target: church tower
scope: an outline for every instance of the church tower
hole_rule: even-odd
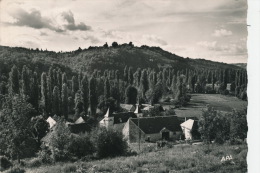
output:
[[[136,108],[134,112],[138,118],[143,117],[143,114],[140,108],[140,105],[138,104],[137,103]]]
[[[104,120],[103,118],[104,122],[104,126],[108,129],[112,128],[114,124],[114,117],[110,115],[112,115],[110,112],[109,107],[105,115],[104,116]]]

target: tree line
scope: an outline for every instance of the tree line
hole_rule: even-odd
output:
[[[125,66],[124,71],[113,70],[95,71],[91,74],[80,72],[69,79],[66,74],[59,68],[51,66],[48,71],[41,74],[34,72],[24,65],[21,71],[14,65],[9,74],[8,82],[0,81],[0,87],[1,103],[3,103],[5,95],[13,96],[17,94],[21,95],[29,103],[34,107],[38,114],[42,114],[45,117],[54,115],[63,116],[67,119],[69,114],[73,114],[77,117],[84,114],[95,116],[97,108],[104,112],[109,106],[117,112],[120,108],[120,103],[134,104],[141,103],[146,103],[157,104],[162,97],[169,97],[173,98],[182,105],[188,100],[187,93],[217,93],[226,94],[229,92],[242,99],[246,100],[247,76],[246,71],[242,70],[237,70],[227,69],[215,71],[205,70],[194,70],[188,69],[177,71],[171,68],[166,68],[156,71],[153,69],[141,69],[139,68],[135,70],[131,67]],[[227,84],[230,83],[230,88],[227,92]]]

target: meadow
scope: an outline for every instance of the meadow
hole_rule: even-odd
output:
[[[229,96],[218,94],[191,94],[191,99],[187,106],[175,109],[176,115],[179,117],[199,117],[201,114],[202,109],[205,109],[207,105],[209,105],[219,111],[226,112],[232,112],[233,109],[241,110],[247,107],[247,101],[244,101],[233,96]],[[173,106],[171,105],[164,105],[163,107],[167,109],[168,108]]]
[[[247,164],[246,160],[247,152],[247,144],[229,146],[231,145],[218,145],[214,144],[208,145],[191,145],[187,144],[175,145],[157,149],[155,144],[144,144],[141,145],[141,149],[139,152],[137,143],[132,145],[132,149],[137,151],[136,155],[130,156],[124,156],[91,161],[79,161],[72,163],[57,163],[54,165],[46,165],[35,168],[26,168],[26,172],[33,173],[49,173],[56,172],[54,173],[85,172],[124,172],[126,173],[131,172],[144,173],[148,172],[155,173],[171,173],[178,172],[182,173],[205,172],[226,173],[231,172],[242,173],[247,172]],[[221,162],[222,158],[226,158],[228,156],[233,159]]]

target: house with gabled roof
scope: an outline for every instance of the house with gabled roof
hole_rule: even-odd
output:
[[[120,106],[124,109],[129,112],[134,112],[135,110],[135,105],[131,104],[120,104]]]
[[[47,120],[46,121],[48,122],[49,126],[50,130],[51,129],[55,126],[56,122],[53,118],[49,116]]]
[[[181,134],[182,134],[182,130],[180,125],[180,121],[178,120],[177,116],[159,116],[155,117],[151,117],[135,118],[130,118],[126,123],[122,131],[123,134],[125,139],[130,143],[134,143],[139,141],[143,142],[148,141],[154,142],[160,140],[173,140],[179,139]]]
[[[121,132],[123,128],[125,123],[127,122],[129,118],[137,118],[136,114],[133,112],[125,112],[115,113],[111,113],[109,107],[104,117],[99,123],[99,125],[107,128],[108,129],[113,129]]]

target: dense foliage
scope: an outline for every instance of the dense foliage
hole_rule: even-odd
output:
[[[246,115],[247,115],[246,110],[239,111],[235,111],[235,109],[232,113],[228,114],[225,114],[217,111],[213,108],[209,106],[208,106],[207,110],[203,110],[203,112],[199,120],[199,131],[201,134],[202,139],[207,143],[211,143],[213,140],[217,143],[221,144],[225,142],[236,143],[240,141],[240,143],[247,137],[247,133],[248,129]]]

